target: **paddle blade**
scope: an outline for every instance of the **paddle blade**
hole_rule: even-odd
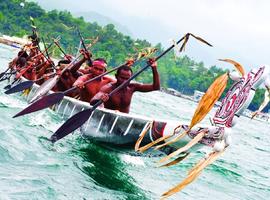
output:
[[[67,120],[56,132],[52,135],[50,139],[53,143],[61,139],[66,136],[70,133],[72,132],[83,125],[88,119],[93,111],[93,108],[89,108],[91,109],[87,109],[76,114]]]
[[[199,162],[199,165],[196,165],[196,169],[195,167],[194,171],[190,172],[186,178],[179,184],[173,188],[163,194],[162,195],[162,199],[166,198],[180,191],[185,187],[192,182],[200,175],[204,168],[213,163],[224,151],[223,149],[222,151],[218,152],[212,152],[207,158],[202,161]]]
[[[3,72],[0,74],[0,79],[7,73]]]
[[[4,81],[10,78],[9,76],[2,76],[4,77],[0,78],[0,82]]]
[[[41,99],[39,98],[45,95],[55,86],[58,81],[60,77],[57,75],[45,81],[37,90],[33,96],[30,100],[30,103],[32,103],[39,99]]]
[[[168,167],[176,164],[180,162],[186,158],[189,154],[190,153],[185,153],[187,154],[182,155],[170,162],[160,166],[158,167]]]
[[[259,112],[258,111],[254,111],[256,112],[252,113],[251,117],[251,121],[255,116],[257,116]]]
[[[10,83],[8,86],[7,84],[4,88],[5,90],[9,90],[12,86]]]
[[[162,158],[159,162],[159,163],[167,161],[173,157],[178,155],[184,152],[186,152],[192,147],[198,143],[203,137],[205,133],[203,132],[201,133],[200,133],[196,136],[187,144],[183,147],[182,147],[175,151],[165,157]]]
[[[245,72],[243,66],[235,61],[234,61],[230,59],[218,59],[221,61],[227,62],[234,65],[235,67],[241,74],[243,77],[245,74]]]
[[[180,48],[180,52],[184,51],[186,45],[189,39],[189,35],[191,34],[187,33],[184,37],[184,41],[181,47]]]
[[[22,91],[31,87],[33,87],[31,86],[35,83],[32,81],[27,81],[20,83],[15,86],[11,88],[6,91],[5,90],[5,94],[10,94]]]
[[[228,79],[228,77],[227,72],[216,79],[208,89],[206,93],[205,93],[200,101],[198,106],[194,114],[190,125],[190,129],[202,120],[210,110],[211,110],[215,103],[220,97],[226,87]]]
[[[181,52],[185,50],[185,47],[189,39],[189,36],[191,36],[198,40],[199,41],[207,45],[212,47],[212,45],[205,40],[200,37],[196,36],[195,35],[191,33],[187,33],[184,37],[184,41],[180,49],[180,53]]]
[[[200,37],[193,35],[195,34],[190,33],[190,35],[199,41],[206,44],[207,45],[212,47],[212,45],[205,40]]]
[[[49,95],[45,96],[42,98],[36,101],[24,109],[20,112],[18,113],[14,116],[12,117],[14,118],[28,114],[34,112],[47,108],[59,102],[63,99],[64,95],[62,92],[58,92],[60,93],[53,93]]]

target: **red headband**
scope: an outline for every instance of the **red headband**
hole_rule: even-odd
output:
[[[104,62],[99,60],[95,60],[95,62],[94,60],[92,64],[93,66],[96,65],[103,66],[105,69],[107,66],[108,65]]]

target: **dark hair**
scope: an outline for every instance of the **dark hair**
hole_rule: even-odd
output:
[[[102,58],[97,58],[93,61],[101,61],[107,64],[106,60]]]
[[[21,66],[22,68],[26,63],[27,62],[25,57],[19,57],[21,58],[17,59],[16,64]]]
[[[133,73],[132,69],[128,66],[127,65],[123,65],[117,70],[116,74],[117,76],[120,72],[120,71],[124,70],[125,71],[130,71],[132,75]]]
[[[32,39],[30,40],[34,41],[38,40],[37,34],[33,33],[35,34],[29,35],[28,34],[28,39]]]
[[[23,50],[22,50],[18,52],[18,56],[21,57],[27,58],[28,56],[27,52]]]
[[[72,62],[69,60],[61,60],[58,62],[58,66],[60,66],[60,64],[70,64]]]
[[[91,59],[89,60],[87,60],[87,64],[90,68],[91,67],[93,66],[93,62]],[[107,66],[107,63],[105,59],[102,58],[98,58],[93,61],[96,61],[101,61],[105,63]]]

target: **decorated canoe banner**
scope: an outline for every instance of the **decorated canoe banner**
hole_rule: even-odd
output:
[[[213,118],[213,123],[214,121],[215,125],[228,127],[232,127],[235,123],[236,118],[234,116],[239,117],[248,106],[251,102],[254,96],[256,90],[258,86],[262,84],[262,83],[265,79],[267,74],[268,74],[269,68],[264,66],[256,70],[253,70],[243,77],[230,88],[222,102],[222,104],[218,110]]]
[[[178,163],[186,158],[192,151],[196,150],[204,145],[211,147],[214,150],[201,160],[188,172],[188,176],[179,184],[163,194],[162,197],[166,198],[183,189],[186,185],[190,183],[198,177],[202,170],[218,158],[231,143],[231,128],[235,125],[236,121],[251,102],[254,96],[256,90],[266,79],[269,72],[269,66],[263,66],[257,69],[252,69],[249,73],[245,74],[243,67],[238,63],[229,59],[222,59],[221,61],[229,62],[235,66],[240,74],[236,75],[234,71],[228,74],[225,74],[215,80],[202,98],[194,115],[190,125],[180,125],[176,127],[169,123],[165,124],[159,133],[155,128],[155,122],[149,127],[154,130],[150,131],[152,142],[144,147],[139,147],[139,145],[143,140],[142,134],[136,144],[135,150],[142,152],[159,143],[165,140],[165,143],[158,145],[155,149],[168,145],[176,149],[178,149],[158,162],[162,163],[169,160],[174,157],[174,159],[160,166],[170,166]],[[230,77],[235,82],[228,91],[225,96],[220,107],[217,110],[212,120],[214,126],[205,127],[195,126],[211,109],[213,103],[217,101],[224,89],[227,83],[226,77]]]

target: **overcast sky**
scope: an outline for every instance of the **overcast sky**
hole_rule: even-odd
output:
[[[256,67],[261,65],[270,63],[270,1],[264,0],[187,0],[102,0],[78,0],[74,1],[68,0],[33,0],[38,2],[43,7],[49,9],[64,9],[73,12],[80,12],[94,11],[107,16],[125,26],[131,31],[133,36],[142,39],[146,39],[154,44],[161,42],[165,48],[170,45],[168,42],[171,38],[178,39],[188,31],[202,37],[215,46],[212,48],[193,42],[188,45],[186,53],[191,57],[197,61],[202,61],[208,65],[217,65],[221,67],[226,66],[217,60],[219,58],[230,58],[242,63],[245,68]]]

